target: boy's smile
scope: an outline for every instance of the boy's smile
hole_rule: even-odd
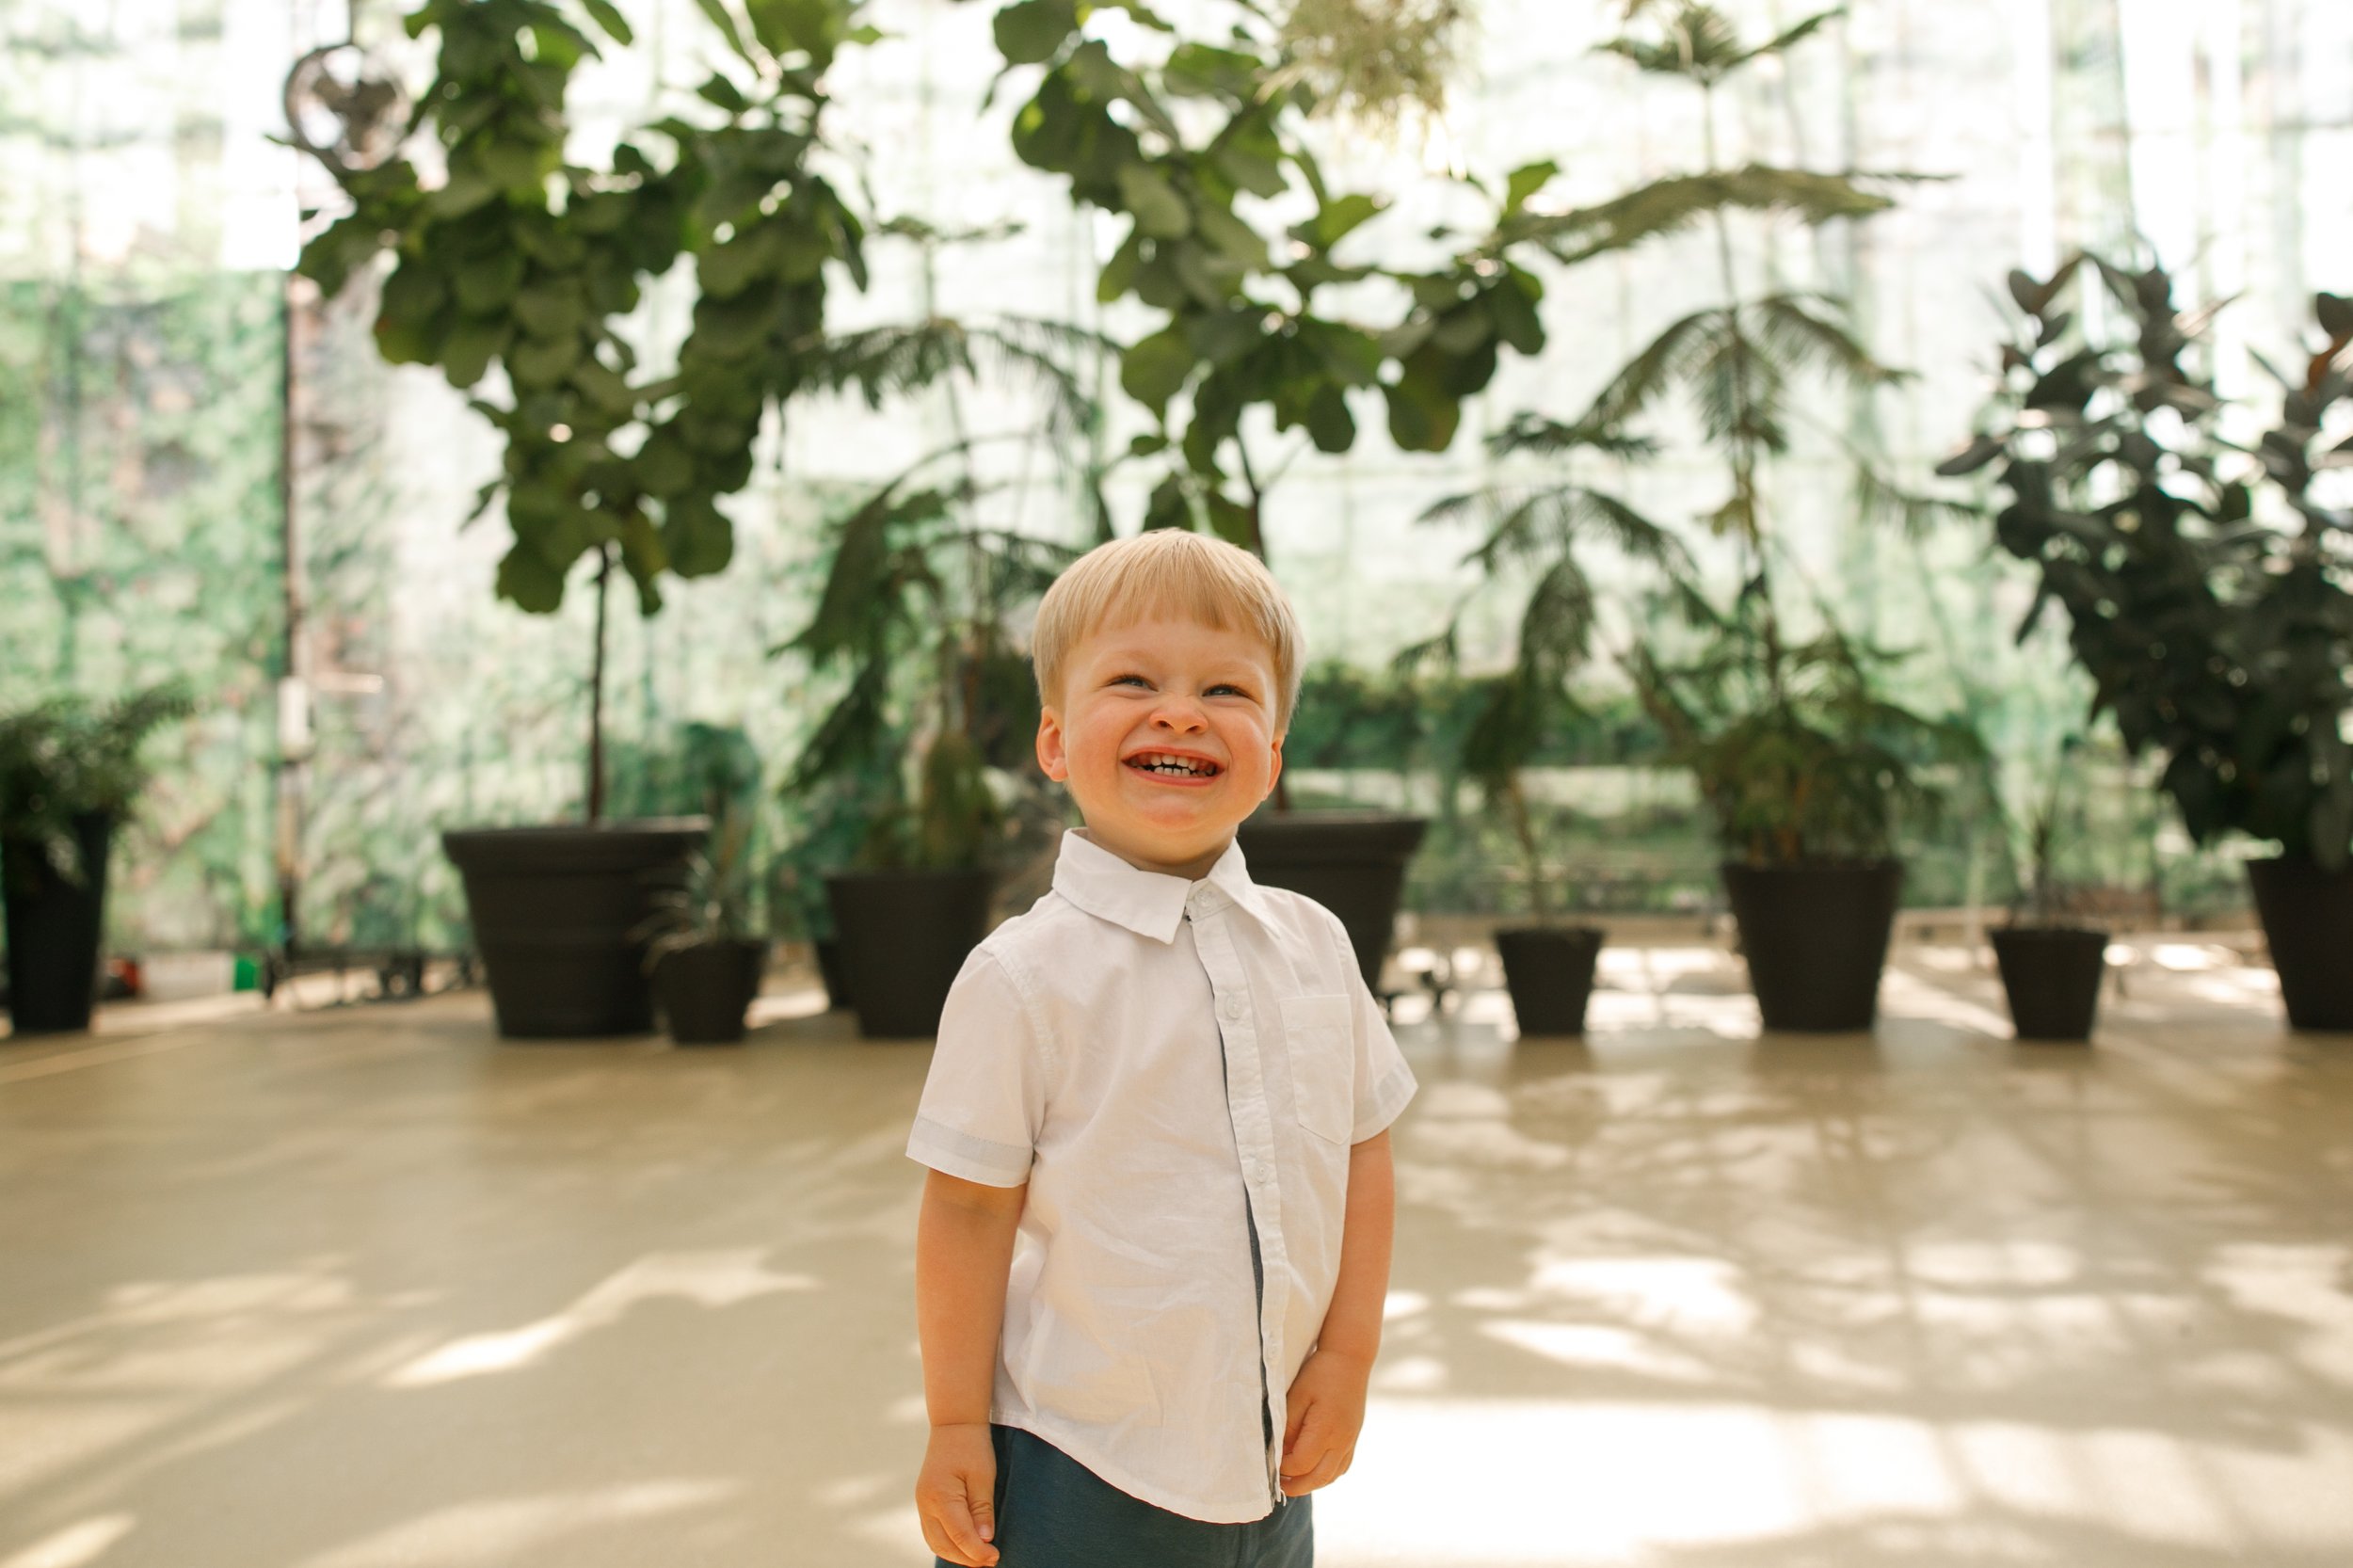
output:
[[[1273,734],[1276,685],[1273,652],[1252,634],[1212,628],[1188,618],[1155,618],[1092,634],[1072,650],[1060,704],[1043,709],[1036,751],[1044,772],[1069,786],[1095,842],[1144,870],[1194,878],[1204,875],[1231,842],[1233,828],[1265,799],[1280,772],[1282,737]]]

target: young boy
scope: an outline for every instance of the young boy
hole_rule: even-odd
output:
[[[1336,916],[1303,895],[1253,884],[1233,831],[1271,792],[1300,684],[1303,643],[1290,605],[1259,561],[1230,544],[1165,529],[1102,545],[1067,568],[1043,599],[1032,642],[1043,709],[1036,753],[1047,775],[1068,785],[1086,824],[1064,832],[1050,891],[972,952],[949,995],[908,1153],[929,1168],[919,1224],[916,1290],[931,1438],[916,1493],[924,1536],[941,1562],[982,1568],[1310,1568],[1310,1494],[1348,1469],[1358,1434],[1386,1295],[1394,1201],[1387,1130],[1416,1089]]]

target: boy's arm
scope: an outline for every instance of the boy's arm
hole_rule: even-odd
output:
[[[1294,1497],[1328,1484],[1348,1469],[1363,1420],[1368,1384],[1379,1345],[1390,1269],[1394,1221],[1394,1181],[1389,1135],[1386,1130],[1352,1147],[1337,1283],[1315,1349],[1303,1366],[1289,1393],[1284,1458],[1280,1466],[1284,1493]]]
[[[1010,1261],[1027,1187],[991,1187],[932,1171],[927,1176],[919,1220],[916,1264],[917,1317],[931,1436],[915,1494],[927,1545],[949,1561],[987,1568],[999,1560],[993,1544],[995,1465],[989,1417]]]

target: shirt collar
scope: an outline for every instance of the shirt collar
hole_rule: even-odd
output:
[[[1064,830],[1053,875],[1053,888],[1083,910],[1163,943],[1173,942],[1191,901],[1198,898],[1200,908],[1210,911],[1237,903],[1261,920],[1265,919],[1261,889],[1249,878],[1239,840],[1232,842],[1199,884],[1180,876],[1143,871],[1091,840],[1082,827]]]

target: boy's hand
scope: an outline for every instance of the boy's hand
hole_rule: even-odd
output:
[[[985,1423],[934,1426],[915,1493],[925,1544],[942,1560],[972,1568],[993,1568],[1000,1557],[992,1543],[995,1530],[993,1505],[996,1465],[989,1427]]]
[[[1329,1484],[1349,1469],[1364,1417],[1371,1364],[1362,1359],[1320,1350],[1309,1355],[1289,1391],[1284,1452],[1279,1468],[1285,1495],[1297,1497]]]

